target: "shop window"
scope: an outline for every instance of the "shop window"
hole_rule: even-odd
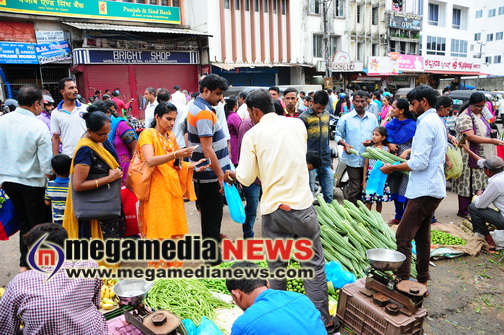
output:
[[[360,23],[361,21],[361,7],[362,6],[358,5],[356,7],[356,15],[357,23]]]
[[[462,40],[452,39],[451,42],[451,56],[454,57],[467,57],[467,41]]]
[[[379,44],[375,43],[376,44],[372,44],[372,56],[379,56]]]
[[[153,5],[157,5],[157,0],[149,0],[149,4]]]
[[[161,5],[164,6],[168,6],[168,0],[161,0]]]
[[[481,18],[482,16],[483,11],[481,10],[477,10],[475,13],[475,17],[477,18]]]
[[[498,55],[494,56],[494,64],[500,64],[501,62],[501,55]]]
[[[504,6],[500,7],[498,9],[498,15],[504,15]]]
[[[461,10],[456,8],[453,8],[452,23],[452,28],[455,29],[460,29],[461,27]]]
[[[439,37],[427,36],[427,43],[426,47],[427,51],[426,53],[430,55],[445,55],[446,47],[446,38]]]
[[[268,13],[269,9],[269,0],[264,0],[264,13]]]
[[[498,32],[497,34],[496,32],[495,39],[498,40],[502,40],[503,38],[503,32]]]
[[[493,33],[491,34],[487,34],[486,39],[487,42],[493,41]]]
[[[254,0],[254,8],[255,12],[259,12],[259,0]]]
[[[320,0],[309,0],[309,13],[312,14],[320,14]]]
[[[224,8],[226,9],[230,9],[230,0],[224,0]]]
[[[475,33],[474,36],[474,40],[476,41],[480,41],[481,39],[481,33]]]
[[[343,0],[334,0],[334,4],[335,16],[338,17],[344,17],[345,15],[344,16],[345,1]]]
[[[282,15],[285,15],[286,13],[286,0],[281,0],[281,7]]]
[[[323,35],[319,34],[314,34],[313,37],[313,57],[322,58],[323,56]]]
[[[341,37],[339,36],[330,36],[330,55],[332,55],[336,53],[337,51],[341,49],[340,43],[341,39]]]
[[[492,17],[496,16],[496,10],[495,8],[493,9],[488,10],[488,16],[489,18]]]
[[[439,5],[430,3],[428,9],[428,24],[431,25],[438,26],[439,24]]]
[[[273,2],[273,13],[276,14],[277,14],[277,0],[272,0]]]
[[[422,0],[418,0],[418,15],[422,15],[423,17],[423,13],[424,7],[423,9],[424,5],[423,7],[424,1]]]
[[[411,55],[416,55],[417,53],[417,48],[415,43],[410,43],[409,46],[409,50],[410,48],[409,53]]]
[[[378,7],[372,7],[372,25],[378,25]]]
[[[364,43],[357,43],[357,59],[361,61],[364,61],[364,55],[365,47]]]
[[[245,0],[245,11],[250,11],[250,0]]]
[[[145,4],[145,0],[136,0],[136,3],[143,4]]]
[[[487,56],[486,58],[485,56],[485,63],[487,64],[491,64],[492,62],[492,58],[491,56]]]
[[[240,9],[240,5],[241,1],[239,0],[235,0],[235,9],[238,10]]]

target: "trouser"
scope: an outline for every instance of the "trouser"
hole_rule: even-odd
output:
[[[326,279],[326,275],[324,269],[325,262],[324,261],[323,250],[320,239],[320,228],[314,208],[312,206],[303,210],[293,210],[287,211],[279,209],[272,213],[262,216],[262,232],[263,238],[269,238],[273,239],[306,238],[312,241],[313,245],[314,256],[310,260],[300,263],[302,267],[311,268],[315,271],[313,279],[305,279],[304,284],[307,297],[312,301],[321,314],[324,324],[328,324],[330,320],[328,308],[328,295]],[[282,290],[286,290],[287,286],[286,279],[281,280],[270,280],[271,289]],[[275,260],[273,261],[268,261],[270,271],[280,267],[286,268],[288,263],[281,260]]]
[[[406,202],[401,202],[397,200],[394,200],[395,208],[395,219],[399,221],[401,221],[402,218],[404,214],[404,212],[407,206],[408,200],[404,201]]]
[[[348,200],[356,205],[358,200],[361,200],[362,196],[363,171],[363,167],[353,167],[347,166],[347,171],[349,176],[348,187]]]
[[[26,257],[28,253],[28,247],[24,242],[23,236],[32,228],[38,224],[50,222],[52,221],[51,210],[50,206],[45,205],[44,199],[45,189],[42,187],[33,187],[11,182],[4,182],[2,187],[13,203],[20,226],[19,244],[20,250],[20,267],[27,267],[29,266],[26,260]]]
[[[485,222],[487,222],[495,226],[499,229],[504,229],[504,218],[500,211],[495,210],[490,208],[480,209],[476,207],[474,203],[470,203],[469,210],[471,216],[471,220],[473,227],[474,232],[480,233],[485,236],[489,236],[489,232]]]
[[[334,190],[333,191],[334,185],[334,173],[330,166],[325,166],[311,171],[310,172],[309,177],[310,187],[312,192],[316,191],[315,190],[315,182],[317,177],[319,177],[319,180],[325,202],[328,203],[332,202],[333,198]]]
[[[261,185],[259,184],[253,183],[249,186],[243,186],[243,193],[246,200],[245,212],[246,216],[245,223],[242,225],[243,235],[244,238],[254,238],[254,233],[253,229],[257,214],[257,210],[261,193]]]
[[[200,211],[201,221],[201,228],[202,238],[212,238],[218,241],[220,240],[220,232],[223,213],[223,195],[219,192],[220,188],[219,182],[203,183],[199,182],[195,182],[195,186],[197,198],[197,205]]]
[[[405,255],[406,259],[396,273],[400,279],[410,279],[410,274],[412,254],[412,240],[416,240],[417,262],[416,266],[418,274],[417,278],[419,282],[425,283],[430,279],[429,274],[430,248],[430,236],[431,220],[434,212],[442,200],[442,199],[426,196],[409,200],[404,214],[396,232],[397,250]]]
[[[458,199],[458,206],[459,204],[458,214],[463,215],[468,215],[469,213],[469,206],[471,203],[471,197],[460,196],[459,194]]]

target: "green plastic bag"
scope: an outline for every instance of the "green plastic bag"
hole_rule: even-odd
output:
[[[461,149],[460,149],[456,147],[448,146],[447,153],[447,155],[450,160],[452,164],[452,165],[451,169],[446,169],[445,172],[446,180],[451,179],[455,179],[461,176],[463,166]]]

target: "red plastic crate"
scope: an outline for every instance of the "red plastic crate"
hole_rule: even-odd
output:
[[[360,292],[364,287],[364,278],[354,283],[344,286],[340,291],[338,302],[337,317],[342,321],[344,325],[358,334],[365,335],[423,335],[423,323],[428,311],[424,308],[420,308],[416,313],[409,317],[400,313],[394,316],[387,314],[383,307],[378,306],[373,303],[373,299],[364,295]]]

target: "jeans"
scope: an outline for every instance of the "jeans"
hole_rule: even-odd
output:
[[[333,191],[334,185],[334,173],[330,166],[326,166],[310,171],[309,178],[311,191],[314,192],[315,190],[315,181],[318,176],[320,184],[322,190],[323,196],[326,203],[331,203],[333,199],[334,189]]]
[[[313,257],[308,261],[300,262],[301,267],[306,268],[310,268],[314,270],[314,277],[311,279],[305,279],[304,284],[306,295],[320,312],[324,324],[328,324],[330,320],[328,305],[328,292],[326,280],[324,255],[320,237],[320,228],[314,208],[311,205],[309,208],[301,210],[293,210],[287,211],[278,209],[272,213],[262,216],[262,232],[263,238],[279,239],[300,238],[307,238],[313,242],[312,249],[314,253]],[[271,288],[277,290],[287,290],[287,283],[285,279],[270,280]],[[286,268],[288,263],[279,259],[268,261],[268,265],[271,272],[278,268]]]
[[[253,183],[249,186],[243,186],[243,193],[245,197],[246,201],[245,211],[246,217],[245,223],[242,225],[243,233],[244,238],[254,238],[254,233],[253,229],[257,214],[257,210],[260,197],[262,192],[260,184]]]
[[[210,238],[220,241],[220,232],[223,213],[224,200],[223,194],[219,193],[220,187],[219,182],[203,183],[195,182],[196,193],[197,197],[197,205],[199,208],[201,220],[201,231],[203,239]]]
[[[499,229],[504,229],[504,218],[500,211],[489,208],[480,209],[476,207],[474,203],[469,204],[469,211],[474,232],[480,233],[485,236],[489,236],[489,232],[485,222],[487,222],[495,226]]]
[[[23,235],[27,233],[35,226],[42,223],[52,222],[51,210],[51,206],[45,205],[44,201],[45,187],[33,187],[11,182],[4,182],[2,187],[13,203],[20,226],[19,242],[21,258],[20,259],[20,267],[29,267],[26,258],[28,251],[28,247],[24,242]]]

